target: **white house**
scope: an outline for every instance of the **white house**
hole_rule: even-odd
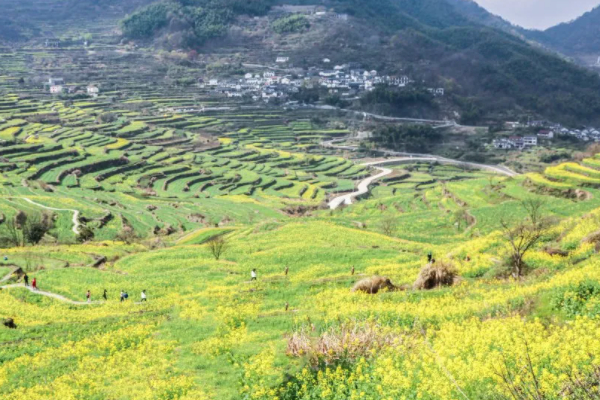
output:
[[[329,63],[332,61],[328,58],[324,58],[323,61],[323,63]]]
[[[209,82],[209,86],[218,86],[218,79],[210,79]]]
[[[515,145],[513,141],[506,139],[494,139],[492,143],[493,147],[497,149],[511,149],[516,146]]]
[[[538,140],[537,136],[527,136],[523,137],[523,142],[524,146],[537,146],[538,144]]]
[[[267,71],[263,73],[263,77],[266,79],[275,77],[275,73],[271,71]]]
[[[93,85],[89,85],[87,88],[87,94],[93,97],[97,97],[99,93],[99,89],[98,87]]]
[[[409,84],[410,82],[410,78],[407,76],[403,76],[399,78],[399,86],[401,86],[403,87]]]
[[[53,77],[49,78],[48,83],[49,86],[60,86],[64,85],[64,79],[62,78],[51,78]]]
[[[541,130],[537,135],[539,138],[544,139],[553,139],[554,137],[554,132],[550,130]]]
[[[247,81],[247,79],[251,79],[253,78],[253,74],[251,73],[246,73],[244,77]]]
[[[277,57],[276,62],[277,63],[287,63],[289,61],[289,57],[283,57],[279,56],[281,57]]]
[[[61,85],[54,85],[50,86],[50,93],[53,94],[59,94],[63,92],[63,86]]]

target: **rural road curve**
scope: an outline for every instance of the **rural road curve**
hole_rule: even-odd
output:
[[[32,204],[45,209],[55,211],[65,211],[72,212],[73,214],[72,223],[73,221],[73,226],[72,231],[77,235],[79,235],[80,231],[79,212],[78,210],[70,209],[61,209],[49,207],[35,202],[28,198],[24,197],[23,198],[24,200]]]
[[[438,162],[442,164],[454,165],[485,170],[510,177],[517,176],[518,174],[506,167],[465,162],[427,154],[414,154],[380,150],[386,155],[401,156],[403,157],[397,158],[365,163],[360,165],[376,168],[380,173],[362,180],[358,185],[356,191],[333,198],[328,204],[329,208],[333,210],[337,209],[342,204],[348,205],[352,204],[353,199],[368,193],[370,184],[386,176],[391,174],[393,170],[381,166],[388,164],[397,164],[407,162]],[[336,149],[356,151],[357,146],[338,146],[333,143],[347,139],[345,138],[322,142],[322,146]]]

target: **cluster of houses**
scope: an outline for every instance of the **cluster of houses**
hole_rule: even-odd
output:
[[[333,11],[329,10],[325,6],[309,5],[280,5],[272,7],[270,12],[275,15],[279,14],[283,15],[288,14],[301,14],[314,17],[312,18],[326,18],[338,20],[343,21],[349,21],[349,15],[344,13],[337,13]]]
[[[531,130],[537,130],[537,135],[522,136],[513,136],[506,138],[495,139],[492,143],[493,147],[497,149],[522,149],[538,145],[538,140],[550,140],[556,137],[565,136],[573,137],[581,141],[588,142],[600,142],[600,129],[592,128],[585,128],[579,129],[567,128],[560,124],[541,120],[537,121],[528,121],[527,123],[513,122],[505,122],[505,128],[513,130],[524,128]]]
[[[501,138],[493,140],[492,144],[494,148],[499,149],[507,149],[505,150],[513,149],[517,149],[521,150],[526,148],[533,147],[538,145],[538,136],[528,135],[530,136],[511,136],[507,138]]]
[[[307,70],[295,70],[293,74],[287,73],[280,69],[269,69],[259,74],[247,73],[243,79],[228,79],[220,80],[216,78],[198,79],[199,88],[205,88],[216,94],[224,95],[231,98],[236,97],[244,97],[251,98],[256,101],[262,100],[267,102],[273,98],[285,98],[303,88],[311,89],[320,87],[326,89],[332,94],[338,94],[343,97],[350,99],[358,95],[362,92],[374,90],[377,85],[383,84],[398,87],[406,87],[414,82],[407,76],[380,76],[376,70],[367,71],[356,64],[351,63],[336,66],[327,69],[312,67]],[[436,96],[444,96],[445,92],[444,88],[428,88],[429,92]],[[275,63],[289,63],[289,57],[278,57]],[[322,63],[329,64],[330,60],[326,58]]]
[[[594,128],[574,129],[567,128],[559,124],[553,124],[542,121],[533,121],[526,124],[522,124],[517,122],[508,122],[507,127],[514,129],[525,127],[531,129],[540,128],[536,135],[520,136],[511,136],[507,138],[500,138],[493,140],[492,144],[495,149],[516,149],[520,150],[531,147],[537,146],[539,140],[551,140],[558,136],[570,136],[585,142],[600,142],[600,130]]]
[[[99,88],[94,85],[89,85],[83,90],[80,86],[74,85],[66,85],[64,79],[65,78],[49,78],[48,82],[45,83],[45,86],[47,86],[49,91],[52,95],[59,95],[64,93],[73,94],[86,94],[92,97],[98,97],[99,93]]]

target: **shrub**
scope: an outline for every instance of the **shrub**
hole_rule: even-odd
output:
[[[552,298],[552,304],[555,309],[564,311],[570,317],[581,315],[586,315],[591,316],[600,315],[600,282],[592,280],[586,280],[574,286],[557,291]]]
[[[310,24],[308,20],[304,15],[299,14],[295,14],[290,16],[280,18],[276,20],[272,23],[272,27],[275,32],[280,34],[301,32],[309,28]]]

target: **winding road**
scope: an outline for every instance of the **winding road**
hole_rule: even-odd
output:
[[[79,216],[80,212],[78,210],[70,209],[61,209],[49,207],[35,202],[28,198],[24,197],[23,198],[24,200],[34,205],[48,210],[55,211],[61,211],[72,212],[73,214],[72,223],[73,221],[73,226],[72,231],[77,235],[79,235],[80,231],[80,227]]]
[[[390,165],[411,162],[437,162],[441,164],[445,164],[490,171],[491,172],[510,177],[518,176],[518,174],[506,167],[480,164],[455,160],[433,155],[425,154],[407,153],[397,152],[379,149],[385,156],[395,156],[400,158],[395,158],[378,161],[364,163],[360,165],[374,168],[381,173],[367,178],[361,181],[357,186],[357,190],[334,198],[329,201],[328,205],[330,209],[334,210],[343,204],[347,205],[351,205],[354,199],[368,193],[370,185],[374,182],[392,173],[392,169],[381,167],[384,165]],[[346,140],[348,138],[344,138],[323,142],[321,146],[342,150],[357,151],[357,146],[345,146],[335,145],[334,143]]]

